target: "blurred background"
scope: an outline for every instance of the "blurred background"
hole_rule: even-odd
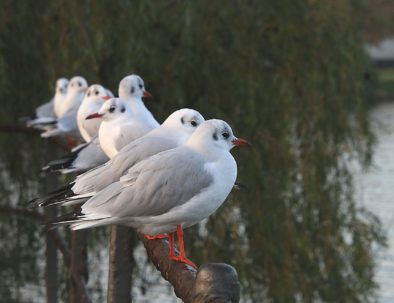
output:
[[[200,225],[187,230],[186,245],[190,258],[200,264],[217,261],[229,263],[237,269],[242,285],[242,302],[394,302],[394,55],[394,3],[389,0],[317,0],[185,1],[166,0],[160,1],[64,1],[1,0],[0,5],[0,168],[0,302],[45,302],[45,235],[36,220],[22,211],[29,200],[72,179],[55,175],[47,176],[39,170],[52,157],[62,155],[63,150],[18,126],[18,118],[33,113],[35,107],[51,98],[57,78],[83,75],[90,84],[99,83],[116,92],[119,81],[131,72],[141,75],[154,98],[146,104],[160,122],[177,108],[190,107],[199,111],[207,118],[219,118],[228,121],[237,135],[249,139],[253,145],[253,149],[233,151],[240,169],[238,179],[247,189],[234,192],[214,216]],[[132,235],[134,245],[132,291],[134,302],[177,302],[171,288],[152,268],[136,236]],[[94,303],[106,301],[109,228],[98,228],[89,232],[88,251],[88,291]],[[72,302],[68,270],[59,253],[55,278],[60,302]],[[70,238],[68,229],[60,229],[67,242]]]

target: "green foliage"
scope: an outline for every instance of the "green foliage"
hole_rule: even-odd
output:
[[[115,90],[120,79],[129,73],[138,73],[145,79],[147,88],[156,97],[148,105],[161,121],[180,106],[198,109],[207,118],[220,118],[228,121],[238,136],[247,138],[254,144],[251,150],[234,151],[239,167],[239,180],[248,188],[236,193],[205,225],[208,234],[192,229],[188,245],[191,257],[197,261],[225,261],[237,267],[244,285],[244,294],[260,303],[265,297],[274,302],[314,301],[335,302],[366,302],[371,300],[374,291],[372,244],[381,239],[378,221],[356,208],[352,196],[352,179],[346,161],[356,158],[364,163],[368,161],[371,141],[366,114],[363,74],[368,63],[363,51],[360,28],[364,6],[360,1],[348,0],[340,2],[308,0],[256,1],[99,1],[51,1],[45,2],[3,0],[0,12],[0,88],[6,110],[0,113],[3,120],[11,120],[28,113],[50,95],[57,77],[81,74],[91,82],[99,82]],[[26,184],[30,179],[40,183],[26,163],[33,164],[36,169],[43,162],[38,139],[29,145],[19,142],[15,146],[5,139],[1,155],[14,184]],[[24,154],[22,163],[17,161],[18,152]],[[5,203],[12,193],[3,194]],[[16,151],[19,144],[24,147],[22,151]]]

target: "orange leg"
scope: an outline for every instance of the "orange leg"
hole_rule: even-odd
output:
[[[179,225],[177,225],[177,231],[178,241],[179,245],[180,255],[177,257],[172,258],[173,260],[187,264],[196,269],[198,268],[193,262],[186,257],[184,248],[183,233],[182,227]]]
[[[76,139],[75,141],[72,137],[68,136],[67,135],[66,141],[67,139],[67,146],[71,149],[76,146]]]
[[[144,233],[144,237],[149,240],[164,239],[168,237],[168,235],[164,234],[151,235],[145,234]]]

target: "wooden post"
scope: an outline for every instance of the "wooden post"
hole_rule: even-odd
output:
[[[58,264],[57,247],[53,240],[53,234],[52,236],[53,231],[46,232],[46,245],[45,256],[46,260],[45,269],[45,274],[46,296],[46,303],[58,303]],[[56,208],[49,208],[45,210],[45,215],[52,218],[56,217],[57,213]]]
[[[131,293],[132,281],[133,260],[134,237],[135,231],[127,227],[115,225],[111,227],[110,253],[109,260],[109,275],[108,282],[107,303],[131,303],[132,301]]]
[[[45,267],[45,274],[46,296],[46,303],[58,303],[58,264],[57,247],[53,240],[53,235],[49,231],[46,235],[46,245],[45,256],[46,260]],[[46,175],[45,182],[45,187],[46,191],[50,191],[54,189],[58,186],[57,178],[55,177]],[[46,152],[45,156],[46,160],[55,158],[56,154],[55,148],[52,144],[48,143],[46,145]],[[46,208],[44,211],[45,215],[50,218],[55,218],[57,215],[57,207],[50,208]]]
[[[84,294],[80,288],[76,283],[72,275],[76,274],[82,278],[85,284],[88,280],[87,255],[87,238],[88,230],[82,230],[80,231],[72,231],[71,233],[72,237],[71,242],[71,257],[70,278],[71,284],[70,299],[70,303],[84,302]]]

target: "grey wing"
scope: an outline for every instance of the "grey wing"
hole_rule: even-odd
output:
[[[164,213],[175,207],[183,204],[193,197],[201,192],[209,186],[214,181],[212,175],[206,170],[204,166],[206,162],[200,155],[185,148],[182,147],[166,151],[142,161],[136,165],[118,182],[112,184],[88,201],[83,207],[84,212],[98,213],[117,217],[134,216],[156,216]]]
[[[161,137],[148,136],[140,138],[131,142],[122,148],[120,152],[112,159],[111,170],[119,172],[118,180],[122,176],[132,167],[136,164],[145,159],[161,152],[178,147],[174,140]]]
[[[120,177],[126,174],[129,169],[139,162],[147,158],[160,152],[174,148],[177,146],[174,140],[150,136],[152,137],[143,137],[132,142],[127,145],[113,158],[105,164],[89,171],[77,177],[76,183],[73,188],[74,193],[82,194],[87,193],[100,191],[112,183],[119,181]]]
[[[56,117],[54,113],[54,99],[51,99],[50,101],[36,108],[36,113],[37,117],[41,118],[43,117],[54,118]]]
[[[78,129],[76,117],[77,113],[74,109],[71,109],[65,113],[60,119],[58,119],[57,127],[62,131],[64,132],[68,132]]]
[[[98,166],[78,176],[77,177],[75,183],[72,188],[72,191],[76,194],[82,194],[93,193],[97,192],[101,190],[112,183],[118,181],[119,179],[115,180],[111,173],[109,173],[108,167],[111,161],[111,160],[103,164]]]
[[[109,160],[108,156],[107,156],[101,148],[99,141],[97,137],[95,137],[88,145],[86,148],[82,149],[75,161],[73,163],[73,167],[83,170],[85,170],[93,168],[98,166],[101,165]]]

